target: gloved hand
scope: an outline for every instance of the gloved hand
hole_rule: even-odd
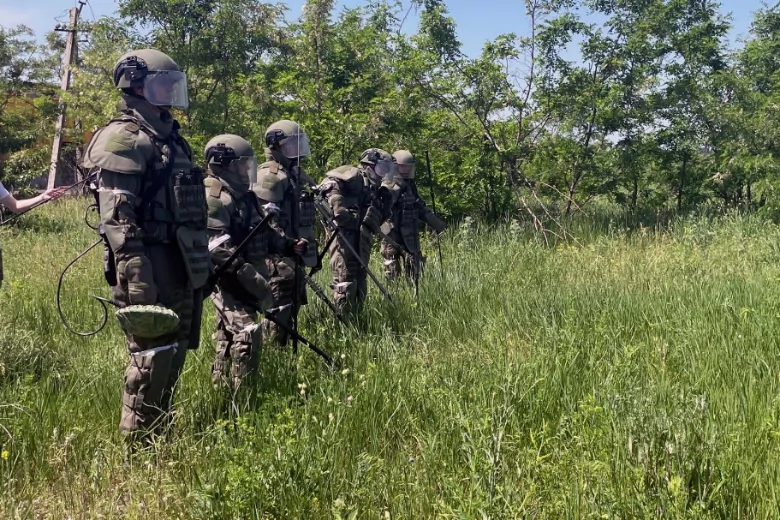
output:
[[[294,243],[293,249],[296,255],[301,256],[307,252],[308,248],[308,241],[304,239],[299,239]]]
[[[383,220],[381,211],[379,209],[372,205],[368,209],[363,221],[363,223],[372,233],[376,234]]]
[[[143,256],[137,256],[129,259],[121,264],[119,271],[123,274],[127,284],[128,301],[130,305],[153,305],[157,303],[157,289],[154,281],[152,267],[151,263],[147,257]]]
[[[263,209],[266,215],[271,214],[275,216],[280,215],[278,214],[282,211],[281,210],[278,205],[272,202],[269,202],[262,206]]]

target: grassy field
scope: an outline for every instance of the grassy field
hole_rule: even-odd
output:
[[[0,518],[360,518],[777,518],[780,513],[780,358],[777,332],[780,309],[780,227],[756,218],[680,219],[663,228],[591,222],[573,226],[579,242],[547,246],[515,226],[497,232],[464,227],[450,231],[443,248],[447,273],[443,276],[429,246],[429,269],[416,304],[409,286],[394,286],[395,308],[372,291],[362,324],[348,331],[338,326],[318,301],[303,311],[302,332],[341,358],[341,366],[330,372],[313,353],[264,350],[260,375],[235,397],[216,392],[210,385],[213,310],[204,318],[201,349],[190,353],[177,395],[177,427],[169,443],[125,463],[117,426],[126,351],[114,318],[100,335],[84,339],[68,333],[58,321],[55,303],[56,281],[63,266],[94,239],[80,221],[84,202],[67,201],[22,218],[22,225],[1,231],[7,279],[0,291]],[[93,251],[66,277],[64,311],[75,324],[89,329],[101,315],[90,294],[106,295],[99,251]]]

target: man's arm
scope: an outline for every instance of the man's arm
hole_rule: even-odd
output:
[[[414,193],[416,197],[416,202],[421,219],[427,224],[439,233],[445,231],[447,227],[445,223],[434,213],[427,206],[424,200],[420,196],[415,188]]]
[[[143,241],[144,235],[140,225],[136,209],[140,204],[143,181],[142,175],[115,172],[110,170],[100,170],[99,195],[100,215],[105,234],[116,260],[118,279],[127,283],[129,304],[152,305],[157,302],[157,289],[155,284],[152,264],[146,255]]]
[[[334,219],[337,225],[341,228],[350,229],[354,227],[356,223],[356,219],[354,214],[344,203],[344,198],[341,192],[341,186],[338,180],[327,178],[322,185],[322,192],[333,211]]]

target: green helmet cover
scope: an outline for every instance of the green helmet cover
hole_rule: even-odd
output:
[[[211,172],[228,183],[237,193],[242,193],[248,190],[250,182],[257,178],[257,162],[254,151],[250,143],[240,136],[233,134],[221,134],[208,141],[204,149],[205,159]]]
[[[397,173],[401,178],[410,179],[414,178],[416,160],[413,154],[407,150],[399,150],[393,153],[393,157],[396,161],[397,165]]]
[[[361,155],[359,161],[363,166],[368,166],[367,171],[374,182],[381,182],[386,178],[392,179],[395,173],[395,159],[387,151],[377,148],[371,148],[364,151]]]
[[[296,122],[289,120],[281,120],[275,122],[266,129],[265,138],[266,146],[273,151],[278,151],[286,158],[291,159],[309,156],[311,152],[307,135],[302,131],[300,127]]]
[[[139,49],[127,53],[121,57],[115,65],[113,72],[113,80],[116,87],[122,89],[144,88],[143,97],[151,104],[163,107],[173,107],[184,109],[188,108],[188,99],[186,75],[172,58],[160,51],[153,49]]]

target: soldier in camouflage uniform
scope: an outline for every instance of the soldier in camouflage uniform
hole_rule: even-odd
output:
[[[332,210],[335,221],[342,235],[331,243],[330,250],[330,263],[333,279],[332,285],[334,302],[339,308],[353,311],[359,309],[367,294],[367,274],[358,261],[342,242],[347,239],[360,255],[364,263],[368,265],[375,236],[382,222],[389,217],[392,203],[392,194],[382,186],[383,178],[394,176],[395,164],[391,155],[384,150],[374,148],[364,151],[360,158],[360,167],[355,167],[347,165],[328,172],[325,179],[318,188]]]
[[[313,267],[317,261],[317,247],[315,242],[313,197],[308,188],[315,184],[300,166],[301,158],[311,155],[307,136],[294,121],[280,120],[269,126],[265,134],[266,161],[258,167],[257,182],[251,187],[263,203],[274,203],[281,208],[275,220],[288,237],[305,239],[308,243],[307,253],[299,259],[281,255],[271,255],[266,261],[270,277],[270,285],[277,305],[292,305],[276,317],[292,328],[292,316],[297,316],[300,306],[307,303],[305,286],[300,271],[296,277],[296,268]],[[280,345],[287,344],[288,334],[271,321],[263,320],[263,327],[266,338]]]
[[[172,107],[185,109],[188,104],[186,76],[171,58],[158,50],[144,49],[125,54],[114,67],[114,85],[123,91],[118,108],[121,114],[95,133],[85,151],[84,167],[99,168],[98,195],[102,231],[106,245],[104,268],[115,300],[130,306],[158,305],[178,314],[178,325],[173,333],[151,338],[126,335],[130,357],[125,376],[119,429],[130,440],[145,438],[148,432],[158,432],[169,416],[173,391],[185,361],[187,350],[198,348],[203,298],[201,292],[210,273],[204,189],[202,171],[193,167],[190,147],[179,134],[179,125],[169,112]]]
[[[271,288],[268,283],[269,275],[266,264],[269,253],[291,257],[303,254],[307,249],[307,241],[288,238],[279,228],[270,226],[257,234],[220,280],[212,295],[217,317],[216,355],[212,370],[214,385],[229,381],[236,389],[245,376],[256,369],[261,343],[261,333],[258,329],[257,315],[275,303]],[[250,188],[250,177],[256,177],[257,164],[252,146],[240,136],[227,134],[215,137],[206,144],[205,155],[210,173],[204,182],[207,196],[209,236],[216,246],[212,251],[214,263],[218,266],[223,264],[248,234],[251,227],[259,222],[265,214],[257,197]]]
[[[415,181],[415,158],[408,150],[400,150],[392,154],[397,164],[397,174],[388,184],[394,194],[394,201],[391,218],[382,225],[381,230],[390,240],[383,237],[381,243],[381,251],[384,261],[385,274],[388,280],[393,281],[400,275],[402,263],[406,277],[414,278],[419,276],[419,271],[424,260],[421,253],[419,237],[419,224],[422,220],[440,234],[446,229],[446,224],[428,208],[418,192]]]

